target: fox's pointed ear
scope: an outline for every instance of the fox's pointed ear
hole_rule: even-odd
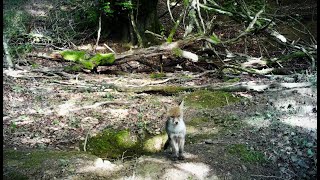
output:
[[[183,112],[184,105],[184,101],[183,99],[179,106],[181,112]]]
[[[184,101],[183,99],[179,106],[180,112],[180,118],[184,119],[183,118],[183,115],[184,117],[183,112],[184,105]]]

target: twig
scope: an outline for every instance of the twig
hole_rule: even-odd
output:
[[[171,9],[174,9],[178,4],[179,2],[180,4],[181,0],[180,0],[176,1],[176,2],[174,6],[173,5]],[[168,13],[170,11],[166,11],[166,12],[159,16],[158,19],[160,19]]]
[[[203,29],[203,32],[205,35],[206,31],[205,25],[203,19],[201,15],[200,7],[200,3],[199,0],[196,0],[197,9],[198,15],[202,25]]]
[[[113,49],[106,44],[102,44],[111,51],[116,54],[117,53],[113,50],[111,50]]]
[[[145,33],[152,34],[154,36],[159,38],[160,39],[165,39],[165,37],[161,35],[155,33],[148,30],[146,30]]]
[[[167,0],[167,5],[168,11],[170,15],[172,21],[175,23],[177,21],[175,21],[171,12],[170,4],[170,0]]]
[[[227,104],[228,106],[229,104],[228,99],[226,95],[225,97]]]
[[[121,160],[123,163],[124,159],[124,156],[127,151],[126,149],[122,154]]]
[[[84,144],[84,145],[83,149],[85,153],[86,152],[86,148],[88,137],[89,134],[92,127],[91,126],[88,130],[88,132],[87,132]]]

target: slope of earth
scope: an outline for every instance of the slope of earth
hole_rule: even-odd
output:
[[[142,87],[148,84],[157,82],[156,86],[182,85],[193,86],[218,83],[223,81],[211,77],[201,76],[196,78],[189,72],[168,73],[166,78],[173,78],[169,81],[156,80],[145,74],[107,75],[80,73],[76,75],[69,75],[70,79],[55,73],[51,74],[44,73],[40,63],[39,69],[24,67],[20,70],[4,72],[4,115],[3,119],[4,151],[4,179],[13,179],[17,177],[33,179],[50,179],[54,178],[65,179],[103,179],[107,177],[113,179],[260,179],[271,178],[298,179],[302,178],[311,179],[316,178],[317,150],[316,105],[317,99],[316,88],[297,88],[279,91],[253,92],[238,92],[224,97],[220,107],[210,107],[216,102],[210,102],[205,107],[200,97],[211,91],[200,91],[190,92],[178,91],[169,95],[155,92],[120,92],[117,87]],[[188,126],[186,144],[186,160],[176,162],[170,161],[169,152],[159,152],[149,156],[126,157],[125,153],[118,159],[102,159],[84,152],[80,142],[86,139],[87,132],[90,128],[90,136],[94,136],[106,128],[123,129],[128,129],[133,133],[139,133],[142,129],[147,131],[151,134],[159,134],[164,132],[166,106],[171,106],[186,98],[185,119]],[[232,97],[239,97],[239,101],[231,102]],[[239,81],[248,81],[250,77],[243,77]],[[304,81],[309,79],[302,76],[299,81]],[[258,79],[267,83],[270,79]]]

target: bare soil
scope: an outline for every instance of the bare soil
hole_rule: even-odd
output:
[[[194,125],[187,129],[186,160],[175,162],[170,160],[168,152],[159,152],[150,156],[130,157],[123,156],[119,159],[102,159],[85,153],[79,142],[84,140],[89,128],[92,137],[107,127],[118,129],[128,129],[135,133],[139,132],[141,123],[145,123],[149,132],[154,134],[158,134],[164,131],[165,117],[165,106],[172,106],[191,92],[184,92],[171,96],[156,94],[119,92],[112,86],[138,86],[154,81],[148,74],[137,74],[116,75],[79,73],[73,75],[74,79],[65,79],[57,75],[46,75],[34,71],[29,67],[22,67],[30,71],[4,71],[4,107],[3,128],[5,157],[4,174],[5,179],[12,179],[12,172],[19,172],[31,179],[43,178],[74,179],[103,179],[107,177],[114,179],[229,179],[297,179],[304,178],[313,180],[316,176],[316,140],[317,94],[315,88],[301,88],[279,91],[232,93],[236,96],[243,96],[244,100],[234,104],[212,109],[201,109],[186,105],[185,114],[185,123]],[[71,156],[59,156],[50,160],[46,159],[40,160],[41,168],[31,167],[31,171],[16,164],[8,154],[12,151],[25,154],[21,160],[27,160],[28,154],[42,150],[58,152],[71,152]],[[230,153],[230,149],[240,146],[247,148],[246,154],[257,152],[263,154],[265,161],[256,160],[246,161],[240,153]],[[222,80],[204,76],[185,82],[181,85],[222,82]],[[63,66],[61,63],[39,60],[35,60],[39,65],[39,69],[46,67]],[[178,77],[189,72],[167,73],[167,78],[171,76]],[[163,86],[182,84],[178,80],[161,84]],[[196,117],[204,117],[210,120],[203,122],[193,122]],[[99,102],[116,102],[99,106]],[[307,77],[301,76],[298,81],[305,81]],[[248,81],[245,76],[239,81]]]

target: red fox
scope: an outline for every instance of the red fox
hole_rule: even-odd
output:
[[[166,127],[166,131],[168,136],[168,140],[166,142],[164,146],[165,151],[168,147],[170,144],[173,154],[173,160],[180,159],[178,160],[182,160],[185,158],[183,154],[184,150],[185,139],[186,131],[186,127],[183,118],[183,110],[184,102],[183,100],[179,106],[180,107],[175,107],[169,110],[167,116]]]

